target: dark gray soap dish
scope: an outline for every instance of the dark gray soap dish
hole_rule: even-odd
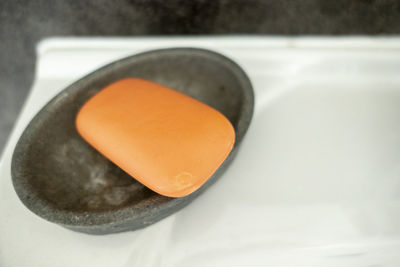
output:
[[[15,190],[21,200],[31,211],[49,221],[56,223],[72,230],[93,234],[104,234],[138,229],[154,223],[186,206],[217,179],[233,159],[252,118],[254,102],[253,90],[250,81],[242,69],[235,63],[226,57],[211,51],[192,48],[174,48],[150,51],[119,60],[97,70],[71,85],[55,97],[35,116],[19,139],[12,158],[12,177]],[[171,198],[160,195],[148,189],[132,178],[86,143],[78,134],[75,128],[75,117],[80,107],[98,91],[113,82],[126,77],[134,77],[146,79],[180,91],[209,105],[223,113],[231,122],[235,129],[236,141],[232,152],[212,177],[197,191],[183,198]]]

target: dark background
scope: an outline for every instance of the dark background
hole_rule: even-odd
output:
[[[35,67],[35,45],[39,40],[51,36],[111,36],[213,34],[262,34],[285,35],[357,35],[398,34],[400,30],[400,1],[392,0],[274,0],[170,0],[144,0],[132,1],[92,0],[83,1],[74,0],[53,1],[35,0],[28,1],[12,0],[1,0],[0,5],[0,151],[1,151],[31,85]]]

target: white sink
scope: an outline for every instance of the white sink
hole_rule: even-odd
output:
[[[39,45],[36,80],[0,162],[0,211],[3,215],[0,221],[0,266],[187,266],[398,266],[400,259],[400,125],[400,38],[303,38],[237,37],[160,38],[59,38],[42,41]],[[208,48],[224,54],[239,63],[248,74],[255,88],[256,104],[254,118],[236,159],[220,180],[185,209],[143,230],[104,236],[91,236],[73,232],[39,218],[22,205],[12,187],[10,175],[10,160],[14,146],[27,123],[46,102],[67,85],[87,73],[113,60],[145,50],[175,46],[191,46]]]

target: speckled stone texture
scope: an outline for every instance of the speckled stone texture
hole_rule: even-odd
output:
[[[151,224],[177,211],[188,204],[218,178],[233,159],[250,123],[253,114],[254,98],[252,86],[248,78],[238,65],[221,55],[202,49],[179,48],[159,50],[130,57],[111,64],[93,73],[68,87],[45,106],[31,122],[19,140],[13,155],[12,164],[12,175],[14,187],[21,200],[31,211],[48,220],[74,230],[94,234],[104,234],[137,229]],[[182,92],[211,106],[223,113],[230,121],[235,128],[236,140],[231,153],[217,171],[200,189],[185,197],[179,198],[164,197],[146,188],[100,154],[80,137],[75,128],[75,117],[81,106],[98,91],[113,82],[126,77],[135,77],[147,79]]]
[[[277,1],[273,0],[195,0],[191,1],[181,0],[124,0],[120,1],[96,0],[80,1],[74,0],[52,1],[39,0],[33,1],[23,1],[5,0],[0,2],[0,145],[1,149],[17,115],[32,81],[35,61],[34,46],[38,40],[51,36],[119,36],[174,34],[295,34],[400,34],[400,2],[395,0],[306,0],[302,1],[284,0]]]

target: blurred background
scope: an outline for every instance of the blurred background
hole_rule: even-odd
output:
[[[123,36],[156,35],[257,34],[282,35],[387,35],[400,33],[400,1],[392,0],[305,0],[301,1],[285,0],[276,1],[270,0],[196,0],[192,1],[176,0],[128,0],[114,1],[98,0],[76,1],[71,0],[55,1],[38,0],[34,1],[6,0],[0,2],[0,150],[2,150],[32,83],[35,70],[35,46],[41,39],[53,36]]]

